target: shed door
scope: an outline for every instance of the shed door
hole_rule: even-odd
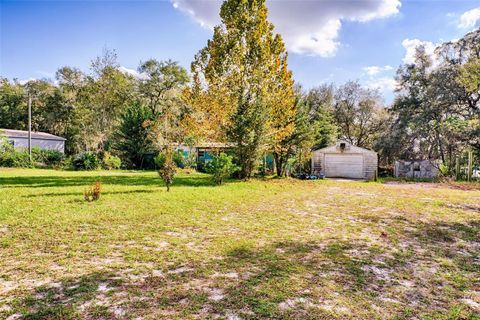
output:
[[[359,154],[325,154],[325,176],[328,177],[358,178],[363,178],[363,155]]]

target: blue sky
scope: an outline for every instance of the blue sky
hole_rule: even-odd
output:
[[[11,79],[16,78],[21,80],[53,77],[56,69],[62,66],[75,66],[88,71],[90,61],[106,47],[117,51],[120,64],[125,68],[136,69],[140,61],[150,58],[177,60],[188,69],[195,53],[204,46],[211,35],[210,27],[218,22],[218,1],[192,0],[154,1],[10,1],[0,0],[0,76]],[[283,35],[290,53],[289,63],[296,81],[308,88],[326,82],[342,83],[350,79],[360,81],[367,86],[380,88],[388,104],[392,100],[393,77],[398,66],[409,59],[408,53],[414,45],[422,42],[433,49],[436,43],[457,38],[480,25],[480,0],[432,1],[380,0],[357,0],[285,1],[269,0],[270,19],[276,24],[276,30]]]

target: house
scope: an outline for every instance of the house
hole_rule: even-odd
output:
[[[370,150],[355,146],[348,142],[340,139],[335,145],[313,151],[311,162],[312,174],[328,177],[333,177],[357,179],[374,179],[375,177],[378,166],[378,157],[376,152]]]
[[[439,174],[439,165],[438,161],[430,160],[395,160],[394,175],[395,177],[414,178],[422,178],[431,179],[436,178]]]
[[[202,169],[204,164],[209,161],[215,156],[222,152],[228,152],[234,148],[232,144],[225,143],[211,142],[203,142],[205,143],[200,143],[194,146],[189,146],[181,144],[175,147],[175,150],[182,151],[185,158],[194,158],[198,168]]]
[[[56,136],[48,133],[42,132],[35,132],[31,131],[31,146],[49,150],[56,150],[64,153],[65,147],[65,143],[66,139],[62,137]],[[28,131],[7,129],[0,129],[0,135],[6,138],[8,142],[12,145],[17,149],[28,149]]]

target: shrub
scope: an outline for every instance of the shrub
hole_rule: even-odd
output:
[[[179,168],[183,168],[186,166],[185,163],[185,158],[183,154],[183,151],[179,150],[172,152],[172,162],[173,160],[175,166]],[[156,167],[157,168],[159,169],[163,167],[165,163],[165,153],[159,153],[154,159]]]
[[[182,150],[178,150],[174,152],[173,153],[173,160],[175,164],[178,168],[184,168],[185,166],[185,159],[184,154]]]
[[[111,155],[109,152],[105,152],[104,156],[103,157],[103,168],[109,170],[116,169],[120,169],[122,163],[120,158],[116,156]]]
[[[0,166],[3,167],[16,167],[29,168],[33,167],[33,163],[30,159],[28,152],[24,152],[15,150],[9,150],[0,153]]]
[[[137,102],[127,108],[124,113],[120,115],[120,122],[115,133],[115,139],[116,143],[113,146],[127,166],[135,168],[144,168],[145,164],[144,159],[145,155],[156,151],[155,145],[150,134],[151,126],[147,125],[149,121],[153,121],[155,117],[150,108]]]
[[[169,192],[170,187],[173,182],[174,176],[176,172],[175,163],[173,160],[173,152],[167,149],[164,153],[159,154],[155,159],[155,163],[158,169],[158,174],[164,181]]]
[[[34,166],[27,152],[16,150],[14,148],[4,137],[0,137],[0,167],[23,167],[28,168]]]
[[[89,202],[95,201],[99,199],[101,194],[101,188],[102,186],[100,181],[98,181],[89,187],[85,189],[84,194],[84,199]]]
[[[221,185],[225,179],[229,177],[235,172],[239,170],[239,167],[235,165],[232,161],[233,157],[228,155],[224,153],[219,154],[221,155],[215,157],[210,161],[205,164],[205,168],[207,173],[213,174],[213,179],[216,184]]]
[[[46,164],[51,165],[57,165],[61,164],[64,160],[65,159],[65,155],[61,152],[56,150],[44,150],[44,160]]]
[[[61,168],[65,170],[69,170],[74,169],[73,165],[74,157],[72,156],[67,156],[69,157],[65,157],[64,162],[63,160]]]
[[[82,152],[75,157],[72,163],[74,169],[77,170],[94,170],[99,168],[100,164],[100,162],[96,154],[92,152]]]
[[[34,162],[38,162],[43,164],[47,166],[57,166],[61,164],[65,158],[65,155],[59,151],[55,150],[51,150],[41,149],[37,147],[33,148],[32,149],[32,158]]]

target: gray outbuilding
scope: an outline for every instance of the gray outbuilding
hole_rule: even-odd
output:
[[[64,153],[65,147],[65,143],[66,139],[58,136],[43,132],[32,132],[31,135],[32,147],[37,147],[41,149],[52,150],[56,150]],[[7,141],[14,146],[15,149],[28,149],[28,131],[8,129],[0,129],[0,136],[6,137]]]
[[[397,160],[395,162],[394,173],[395,177],[412,178],[420,178],[433,179],[439,176],[439,161],[433,160]]]
[[[378,157],[376,152],[370,150],[355,146],[348,142],[340,139],[335,145],[313,151],[311,160],[312,174],[317,175],[322,175],[326,177],[331,177],[357,179],[365,179],[369,180],[375,178],[376,171],[378,167]]]

